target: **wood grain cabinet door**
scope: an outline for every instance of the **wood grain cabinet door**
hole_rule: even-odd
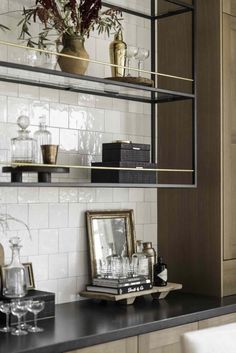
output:
[[[214,327],[227,324],[234,323],[236,322],[236,313],[231,313],[233,314],[229,314],[216,317],[213,318],[200,321],[199,322],[199,329],[203,329],[207,328]]]
[[[181,348],[180,339],[181,335],[187,332],[199,329],[198,328],[198,322],[189,324],[175,327],[168,329],[157,331],[139,336],[138,341],[139,349],[139,353],[182,353]]]
[[[224,260],[236,259],[236,179],[236,98],[236,17],[225,14],[223,14],[223,132],[222,137],[223,141],[223,216],[224,238]],[[234,2],[236,5],[236,0]]]
[[[231,15],[236,16],[236,0],[223,0],[223,12]]]
[[[137,346],[138,340],[137,336],[135,336],[129,338],[110,342],[93,346],[80,349],[72,351],[65,353],[138,353],[138,349]]]

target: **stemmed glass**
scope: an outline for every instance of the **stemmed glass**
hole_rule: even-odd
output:
[[[21,318],[27,313],[28,307],[27,301],[16,301],[11,303],[11,313],[18,318],[18,324],[17,329],[11,332],[12,335],[16,335],[19,336],[23,335],[27,335],[29,333],[26,331],[21,329]]]
[[[128,67],[127,77],[130,77],[131,76],[130,71],[130,63],[132,59],[136,56],[138,52],[138,48],[134,46],[128,46],[126,50],[126,56],[127,62],[126,66]]]
[[[21,327],[23,330],[27,330],[33,326],[26,323],[26,317],[27,313],[26,312],[23,316],[23,324],[22,322]],[[27,310],[28,310],[28,306],[31,301],[32,300],[27,300],[25,301],[27,306]]]
[[[6,326],[2,328],[0,328],[0,332],[5,332],[5,333],[13,331],[13,330],[9,325],[9,318],[11,310],[11,304],[9,303],[0,302],[0,311],[6,315]]]
[[[135,55],[135,59],[138,60],[138,71],[139,69],[138,77],[141,77],[141,70],[143,70],[144,66],[144,60],[146,60],[149,56],[150,53],[148,49],[143,48],[139,48],[138,51],[139,52]]]
[[[35,333],[44,331],[44,329],[37,326],[37,317],[38,313],[42,311],[43,310],[45,306],[45,302],[43,301],[37,300],[39,301],[29,301],[28,306],[28,311],[34,314],[34,326],[31,327],[27,330],[30,332]]]

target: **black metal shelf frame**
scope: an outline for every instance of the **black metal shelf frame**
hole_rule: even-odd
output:
[[[156,15],[157,0],[150,0],[151,10],[150,15],[103,1],[103,5],[109,7],[114,7],[121,10],[122,12],[141,17],[151,21],[151,71],[156,73],[156,59],[155,55],[156,51],[156,25],[157,21],[173,16],[179,15],[183,13],[190,12],[192,16],[192,56],[193,60],[192,65],[192,93],[186,93],[156,88],[148,87],[122,82],[113,81],[102,78],[87,76],[75,75],[58,71],[14,63],[0,61],[0,67],[9,68],[13,70],[21,70],[24,72],[33,72],[36,74],[44,74],[59,78],[74,79],[78,81],[78,83],[86,81],[98,84],[102,84],[102,88],[98,89],[90,88],[72,84],[60,84],[51,82],[51,80],[40,80],[19,76],[12,76],[6,73],[0,74],[0,81],[11,82],[60,90],[83,93],[125,100],[147,103],[151,104],[151,162],[156,163],[156,135],[157,103],[169,102],[188,99],[192,99],[192,121],[193,125],[192,134],[192,170],[195,170],[192,174],[192,184],[187,185],[175,184],[170,184],[166,185],[160,184],[151,185],[141,184],[115,184],[71,183],[54,183],[47,185],[44,183],[41,185],[37,183],[24,183],[19,186],[60,186],[64,187],[68,186],[99,187],[130,187],[151,188],[155,187],[186,188],[184,187],[193,188],[197,187],[197,118],[196,93],[197,89],[196,74],[196,0],[193,0],[191,5],[181,0],[162,0],[175,5],[181,8]],[[119,93],[120,88],[129,89],[129,93]],[[12,186],[12,184],[0,182],[0,186]],[[152,73],[151,77],[156,83],[156,75]],[[14,182],[14,187],[18,185]]]

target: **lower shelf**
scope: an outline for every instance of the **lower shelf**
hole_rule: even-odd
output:
[[[152,295],[153,299],[163,299],[167,296],[170,291],[178,290],[182,289],[182,284],[172,283],[168,283],[167,286],[163,287],[153,287],[152,289],[139,292],[117,295],[105,293],[94,292],[88,291],[84,291],[80,292],[80,296],[92,299],[101,300],[105,300],[109,301],[120,302],[127,305],[133,304],[137,296],[138,297],[148,295]]]

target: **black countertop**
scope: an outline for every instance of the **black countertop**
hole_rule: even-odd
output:
[[[58,305],[56,307],[56,317],[53,319],[47,319],[39,321],[40,325],[46,330],[42,333],[34,334],[30,333],[26,336],[17,337],[10,334],[0,333],[0,353],[60,353],[92,345],[120,339],[162,329],[185,324],[192,322],[226,314],[236,312],[236,296],[231,296],[224,299],[178,293],[171,293],[167,298],[159,301],[153,301],[148,298],[138,298],[134,305],[127,306],[123,306],[113,303],[99,303],[91,301],[84,301]]]

